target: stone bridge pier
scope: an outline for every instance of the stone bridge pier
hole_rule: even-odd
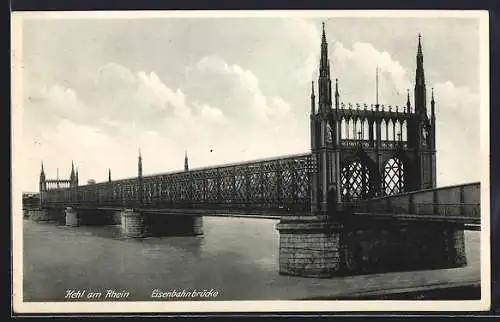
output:
[[[326,217],[315,216],[310,218],[300,217],[282,219],[276,227],[280,233],[279,252],[279,274],[309,277],[330,277],[337,276],[415,270],[436,269],[462,267],[467,264],[463,229],[451,227],[445,223],[432,223],[428,222],[414,223],[379,221],[371,221],[367,224],[357,224],[335,221]]]
[[[65,207],[65,220],[66,226],[78,227],[83,225],[92,226],[99,226],[112,225],[119,224],[119,217],[115,216],[115,211],[108,210],[90,209],[79,209],[71,207]]]
[[[39,207],[41,208],[34,208],[28,209],[26,210],[27,214],[27,217],[31,219],[32,220],[39,222],[47,221],[54,222],[64,222],[64,210],[60,208],[43,208]]]
[[[203,217],[199,215],[179,214],[172,214],[164,212],[150,212],[133,209],[125,209],[121,211],[121,226],[123,235],[127,237],[136,238],[150,237],[171,236],[192,236],[203,235]]]
[[[174,214],[163,212],[153,212],[145,210],[133,209],[114,210],[102,209],[81,209],[70,207],[66,207],[64,211],[66,226],[78,227],[84,225],[104,226],[120,224],[123,236],[134,238],[172,236],[194,236],[203,234],[203,223],[202,216],[198,215],[180,214]]]

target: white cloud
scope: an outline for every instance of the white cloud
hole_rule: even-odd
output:
[[[60,118],[70,119],[75,118],[83,118],[89,111],[87,107],[82,102],[75,91],[72,89],[58,84],[54,84],[49,86],[44,86],[36,90],[32,90],[28,95],[27,100],[25,100],[25,104],[32,108],[29,112],[37,116],[48,118],[52,116],[56,116]]]
[[[341,42],[335,42],[333,49],[334,71],[339,79],[339,86],[341,89],[341,100],[346,102],[374,104],[376,100],[376,69],[378,66],[379,72],[379,103],[389,105],[403,105],[406,101],[406,91],[412,86],[410,80],[408,71],[386,51],[378,51],[372,44],[357,42],[353,43],[352,48],[346,48]]]
[[[190,109],[186,105],[184,93],[179,89],[174,91],[163,84],[156,74],[152,72],[149,75],[143,72],[139,72],[138,77],[139,87],[137,93],[137,101],[142,102],[145,107],[156,108],[162,110],[170,108],[173,108],[173,112],[175,116],[183,118],[191,117]],[[140,113],[144,113],[143,109]]]
[[[197,110],[202,117],[218,123],[224,123],[228,122],[227,118],[225,118],[225,117],[220,109],[209,106],[211,105],[200,103],[194,100],[193,105]]]
[[[145,174],[164,172],[181,168],[185,148],[189,151],[191,166],[202,166],[304,151],[308,141],[298,129],[297,122],[291,112],[291,106],[283,98],[276,96],[267,97],[263,94],[257,78],[252,72],[234,64],[229,65],[222,58],[213,56],[200,60],[192,72],[187,74],[186,84],[195,84],[186,91],[181,87],[174,90],[165,85],[155,72],[132,72],[123,66],[111,63],[99,69],[90,94],[85,92],[79,94],[71,89],[63,89],[58,85],[53,85],[54,90],[42,92],[42,98],[51,102],[60,102],[51,111],[55,126],[34,118],[27,118],[25,122],[25,148],[30,149],[34,137],[44,149],[31,150],[32,159],[27,163],[30,168],[29,186],[36,187],[40,160],[44,159],[48,170],[54,167],[65,167],[72,159],[80,166],[82,183],[91,178],[101,181],[106,179],[106,169],[111,166],[113,178],[135,176],[137,150],[140,146],[143,156]],[[199,95],[196,90],[200,84],[206,84],[207,96]],[[31,112],[35,108],[49,108],[34,102],[26,109]]]
[[[436,113],[436,121],[437,123],[436,136],[438,185],[445,185],[456,184],[475,181],[479,181],[481,177],[480,164],[480,131],[479,110],[480,104],[479,95],[472,92],[467,87],[456,87],[451,81],[443,83],[439,83],[435,85]]]

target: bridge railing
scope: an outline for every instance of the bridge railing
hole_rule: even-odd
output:
[[[344,138],[340,140],[340,145],[343,147],[349,147],[353,148],[356,147],[371,148],[377,146],[377,140],[357,139],[346,139]],[[397,147],[400,147],[404,149],[408,149],[408,142],[400,140],[382,140],[380,143],[380,147],[383,148],[393,149]]]
[[[271,210],[287,212],[304,212],[310,209],[311,177],[317,170],[317,163],[311,154],[302,154],[281,158],[264,160],[206,168],[134,178],[64,189],[52,190],[44,193],[43,204],[49,206],[68,206],[73,205],[123,207],[140,207],[164,209],[174,208],[223,209],[234,209]]]
[[[451,217],[466,217],[480,219],[480,183],[470,183],[468,184],[410,192],[366,200],[362,200],[345,204],[346,208],[356,212],[375,213],[406,214]]]

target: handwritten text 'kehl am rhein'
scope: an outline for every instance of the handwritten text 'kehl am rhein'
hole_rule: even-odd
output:
[[[101,300],[105,299],[110,300],[126,299],[130,296],[130,292],[123,290],[119,290],[109,289],[97,291],[93,290],[75,289],[70,290],[66,290],[65,299],[70,300],[79,300],[83,299],[94,300]]]

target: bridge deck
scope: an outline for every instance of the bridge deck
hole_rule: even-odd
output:
[[[375,217],[379,219],[394,219],[420,221],[430,221],[454,223],[473,227],[477,227],[481,224],[480,211],[480,183],[471,183],[468,184],[432,189],[421,190],[366,200],[349,203],[345,205],[347,209],[359,217]]]
[[[143,212],[177,215],[187,215],[249,217],[278,219],[283,217],[310,216],[310,176],[314,170],[313,161],[310,155],[298,155],[292,157],[231,166],[146,177],[144,184],[139,180],[125,180],[65,189],[52,190],[42,193],[42,208],[61,208],[70,206],[81,209],[94,209],[116,211],[126,208],[133,208]],[[358,220],[381,220],[443,222],[463,226],[469,229],[480,229],[480,182],[461,185],[409,192],[377,198],[343,203],[341,207]]]

